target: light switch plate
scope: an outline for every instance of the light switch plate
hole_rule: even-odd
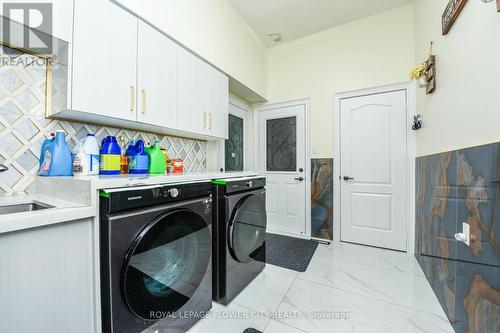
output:
[[[470,225],[466,223],[463,223],[463,229],[462,233],[465,235],[466,239],[464,243],[468,246],[470,246]]]

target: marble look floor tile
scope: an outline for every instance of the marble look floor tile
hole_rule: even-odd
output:
[[[453,329],[448,321],[440,316],[408,308],[379,301],[308,281],[297,279],[290,288],[273,319],[287,325],[297,328],[306,332],[317,333],[330,332],[349,333],[398,333],[402,332],[409,333],[453,333]]]
[[[325,245],[319,245],[315,255],[323,257],[333,258],[360,263],[401,272],[405,272],[412,273],[417,275],[424,276],[424,274],[412,254],[411,254],[365,246],[355,244],[334,242],[327,246]]]
[[[221,305],[217,303],[213,303],[213,307],[206,318],[202,319],[187,332],[190,333],[209,333],[213,332],[222,333],[241,333],[248,328],[254,328],[263,331],[271,319],[266,316],[239,305],[233,302],[227,307]]]
[[[310,333],[299,329],[282,323],[274,320],[271,320],[268,324],[264,331],[264,333]]]
[[[272,311],[276,310],[291,285],[297,276],[292,270],[288,272],[283,269],[276,269],[267,265],[265,270],[258,275],[233,301],[233,302],[256,311]]]
[[[400,272],[338,259],[317,256],[312,259],[307,271],[298,275],[298,279],[319,283],[353,293],[363,296],[412,308],[444,316],[444,313],[426,279],[411,273],[402,273]]]
[[[292,270],[269,264],[266,264],[266,265],[263,271],[265,271],[263,272],[269,271],[275,272],[292,277],[296,277],[299,273],[299,272]]]

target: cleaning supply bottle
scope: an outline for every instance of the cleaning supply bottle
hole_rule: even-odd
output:
[[[99,159],[100,151],[99,145],[96,139],[95,134],[88,134],[83,145],[83,148],[87,156],[88,170],[88,175],[99,175],[99,167],[100,163]]]
[[[45,151],[44,148],[45,146],[52,142],[52,140],[55,136],[55,134],[54,132],[50,132],[50,138],[49,138],[45,140],[44,141],[42,145],[41,150],[39,161],[40,161],[40,165],[43,165],[44,163],[44,157],[45,159],[44,152]]]
[[[128,157],[126,153],[126,147],[125,138],[124,136],[120,136],[119,139],[120,143],[121,157],[120,162],[121,170],[121,174],[128,174],[129,172],[128,161]]]
[[[127,150],[128,162],[129,162],[128,169],[130,174],[147,174],[149,167],[149,155],[145,152],[144,143],[142,140],[138,140],[137,143],[135,141],[131,141]]]
[[[64,130],[58,130],[53,138],[48,142],[43,142],[41,155],[43,156],[38,173],[39,176],[72,176],[72,164],[71,151],[66,141]]]
[[[115,136],[108,136],[101,142],[103,142],[102,146],[100,150],[100,174],[105,175],[119,175],[121,172],[121,150],[119,145]]]
[[[72,152],[72,156],[73,162],[72,166],[73,176],[77,177],[80,176],[87,176],[89,173],[89,167],[88,156],[84,149],[84,140],[82,140],[76,144]]]
[[[149,156],[149,173],[152,174],[164,174],[165,172],[165,165],[164,156],[158,143],[154,143],[151,147],[146,147],[145,150],[146,152]]]

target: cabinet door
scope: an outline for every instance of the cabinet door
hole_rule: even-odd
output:
[[[205,64],[205,70],[204,68],[205,78],[204,80],[205,84],[205,110],[208,114],[208,135],[224,139],[228,139],[228,111],[229,105],[228,84],[228,80],[227,76],[208,64]]]
[[[102,115],[125,120],[136,120],[135,100],[136,78],[137,50],[137,18],[111,2],[107,0],[75,0],[74,18],[73,72],[72,89],[72,109],[89,113]]]
[[[175,128],[177,124],[176,120],[177,72],[177,45],[164,35],[143,21],[139,21],[138,32],[138,75],[137,120],[141,122],[169,128]]]
[[[202,70],[204,63],[185,49],[179,47],[178,51],[177,82],[177,125],[178,129],[191,132],[197,134],[205,134],[206,122],[204,118],[204,113],[203,109],[204,105],[203,99],[204,95],[203,91],[204,87],[203,81]]]

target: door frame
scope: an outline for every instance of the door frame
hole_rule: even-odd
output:
[[[407,155],[406,170],[407,174],[406,187],[407,196],[406,213],[406,222],[407,226],[406,237],[407,253],[414,254],[415,238],[415,169],[416,147],[416,133],[412,129],[413,116],[417,114],[416,107],[416,84],[412,81],[387,85],[351,91],[333,94],[333,114],[334,146],[334,235],[334,242],[340,243],[341,239],[341,183],[340,179],[341,175],[341,161],[340,104],[343,99],[366,96],[397,91],[406,91],[407,101]]]
[[[310,99],[307,98],[289,101],[263,104],[255,107],[254,110],[254,133],[260,133],[260,117],[262,112],[273,110],[279,108],[298,106],[304,106],[305,110],[305,136],[306,140],[305,145],[306,150],[305,155],[304,175],[305,181],[305,232],[303,235],[283,232],[278,232],[280,234],[297,238],[311,239],[311,160],[310,137]],[[255,135],[254,142],[254,162],[255,169],[260,173],[264,172],[260,168],[261,163],[260,158],[260,135]],[[272,231],[277,233],[277,231]]]

